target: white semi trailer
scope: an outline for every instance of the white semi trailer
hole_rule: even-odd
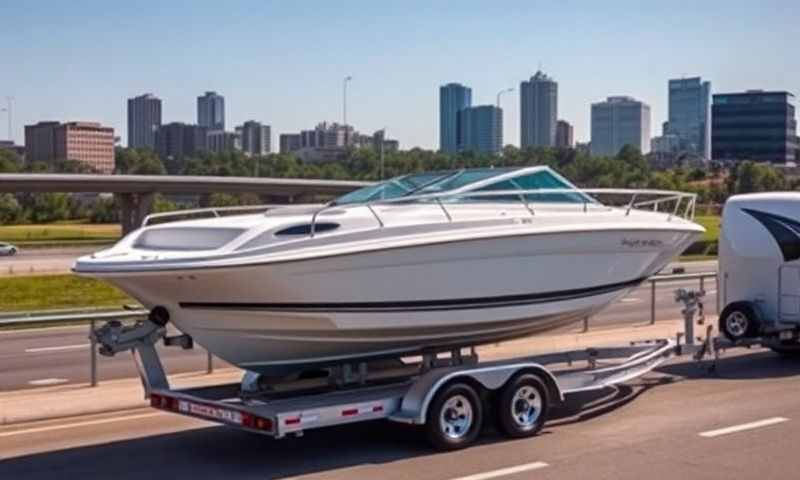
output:
[[[772,337],[777,341],[770,347],[781,353],[797,353],[798,349],[798,332],[800,328],[800,193],[786,192],[735,195],[725,203],[719,246],[719,279],[722,310],[719,321],[719,330],[733,342],[756,337]]]

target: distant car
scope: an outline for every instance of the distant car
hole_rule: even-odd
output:
[[[18,248],[12,244],[0,242],[0,256],[12,256],[16,254],[18,250]]]

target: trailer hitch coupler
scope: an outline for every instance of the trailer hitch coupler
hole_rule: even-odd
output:
[[[166,325],[170,320],[170,316],[169,312],[165,307],[161,306],[156,306],[149,312],[148,318],[151,322],[157,325],[162,327]]]

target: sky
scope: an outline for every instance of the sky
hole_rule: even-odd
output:
[[[654,2],[620,0],[502,1],[443,0],[369,1],[205,1],[20,1],[0,1],[0,107],[5,107],[5,96],[13,97],[12,139],[23,144],[25,125],[44,120],[97,121],[113,127],[126,143],[126,99],[150,91],[163,100],[163,122],[196,122],[196,97],[211,89],[226,96],[226,125],[230,129],[252,118],[272,126],[274,143],[278,135],[314,127],[319,121],[342,121],[342,80],[352,75],[348,88],[348,122],[365,134],[383,128],[404,147],[438,147],[438,86],[457,81],[473,88],[473,104],[494,104],[497,91],[513,86],[517,91],[503,95],[504,143],[519,145],[519,84],[541,68],[559,83],[559,117],[574,124],[576,141],[589,140],[590,104],[612,95],[630,95],[651,105],[653,135],[658,135],[667,114],[667,79],[702,75],[716,93],[754,89],[800,91],[800,65],[795,47],[800,36],[800,4],[795,0],[718,0]],[[6,138],[7,119],[4,111],[0,116],[0,138]]]

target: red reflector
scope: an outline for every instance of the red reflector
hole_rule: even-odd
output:
[[[289,418],[285,419],[285,425],[295,425],[300,423],[301,419],[300,417],[292,417],[294,418]]]
[[[373,407],[372,411],[375,412],[382,412],[384,409],[382,405],[378,405],[378,406]]]
[[[255,425],[257,429],[262,430],[271,431],[272,429],[272,422],[268,419],[258,418],[256,419],[256,423]]]
[[[253,428],[255,425],[254,417],[251,415],[246,413],[242,413],[241,415],[242,421],[242,425],[246,427]]]
[[[155,408],[160,408],[161,406],[161,395],[151,394],[150,397],[150,405]]]
[[[348,410],[343,410],[341,413],[342,416],[350,416],[357,415],[358,413],[358,409],[346,409]]]

